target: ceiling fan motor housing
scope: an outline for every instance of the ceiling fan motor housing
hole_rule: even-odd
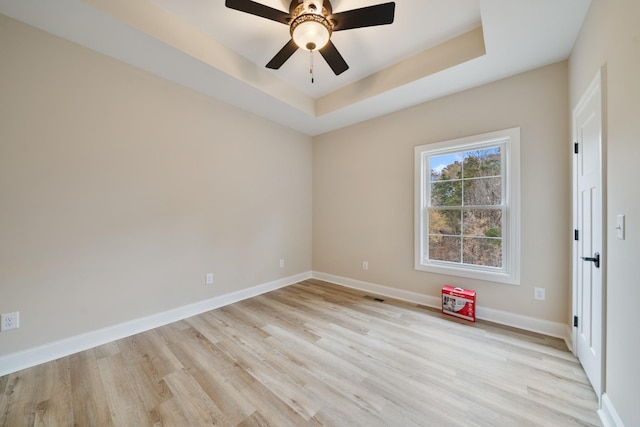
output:
[[[321,10],[322,6],[322,1],[316,0],[303,0],[303,4],[306,10],[311,11]]]
[[[292,0],[289,9],[289,13],[294,17],[301,14],[305,11],[309,12],[313,9],[324,16],[329,16],[332,12],[332,6],[330,0]]]

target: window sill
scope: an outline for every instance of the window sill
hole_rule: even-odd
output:
[[[519,275],[512,273],[487,271],[482,269],[462,268],[446,265],[434,265],[416,264],[415,270],[434,273],[451,276],[468,278],[485,281],[514,285],[520,285],[520,280]]]

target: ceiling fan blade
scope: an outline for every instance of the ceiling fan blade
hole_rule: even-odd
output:
[[[271,60],[266,66],[267,68],[274,69],[279,69],[291,56],[298,48],[298,47],[292,38]]]
[[[250,0],[226,0],[225,3],[226,7],[243,12],[268,19],[288,25],[292,16],[287,13]]]
[[[323,48],[319,50],[320,53],[334,72],[336,76],[339,75],[348,69],[349,67],[330,39],[329,41]]]
[[[364,27],[390,24],[394,22],[395,2],[391,2],[382,4],[356,9],[351,10],[330,15],[328,19],[334,23],[333,31],[338,31]]]

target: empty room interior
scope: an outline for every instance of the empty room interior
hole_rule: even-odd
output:
[[[635,265],[640,255],[640,171],[640,3],[636,0],[303,0],[0,0],[0,426],[114,425],[341,426],[640,426],[640,279]]]

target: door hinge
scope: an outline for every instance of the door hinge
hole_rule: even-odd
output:
[[[579,146],[578,142],[575,142],[574,145],[574,153],[577,154],[579,153]]]
[[[573,319],[573,325],[574,327],[578,327],[578,316],[574,316]]]
[[[575,229],[577,230],[574,230],[574,240],[577,241],[579,240],[579,230]]]

